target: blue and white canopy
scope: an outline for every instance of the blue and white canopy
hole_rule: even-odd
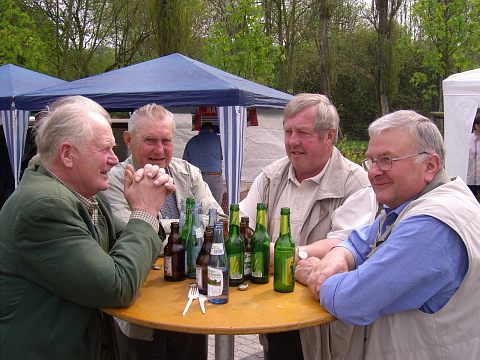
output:
[[[28,126],[29,111],[15,106],[15,101],[17,96],[23,93],[64,83],[65,81],[10,64],[0,66],[0,116],[4,131],[9,154],[10,161],[15,181],[15,187],[18,184],[20,168],[25,144],[26,134]]]
[[[50,88],[24,94],[17,99],[17,107],[22,109],[39,110],[57,98],[69,95],[81,95],[91,98],[110,111],[130,111],[152,102],[168,107],[217,106],[219,115],[225,174],[230,204],[239,202],[244,140],[244,130],[246,126],[246,107],[264,107],[283,108],[293,96],[242,78],[179,54],[174,54],[151,60]]]

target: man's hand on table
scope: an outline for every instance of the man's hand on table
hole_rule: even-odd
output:
[[[144,210],[156,217],[163,204],[167,195],[175,191],[175,186],[171,177],[165,173],[164,169],[154,165],[147,164],[144,168],[135,171],[131,165],[127,165],[125,172],[124,193],[131,210]]]
[[[318,260],[312,267],[310,272],[306,277],[306,283],[316,300],[319,300],[319,296],[320,288],[326,279],[335,274],[351,270],[354,266],[353,256],[346,248],[340,247],[336,247],[329,251],[322,260]],[[311,259],[310,258],[300,262],[299,265]]]

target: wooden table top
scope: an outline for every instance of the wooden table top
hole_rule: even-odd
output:
[[[254,334],[295,330],[330,322],[335,319],[331,314],[325,311],[313,297],[307,287],[297,282],[293,293],[278,293],[273,290],[273,275],[268,284],[254,284],[249,282],[249,288],[245,291],[241,291],[234,287],[229,288],[229,303],[219,305],[206,302],[206,314],[202,314],[198,300],[194,300],[187,314],[181,316],[187,300],[188,285],[195,280],[190,278],[180,282],[169,282],[164,280],[163,265],[160,270],[151,270],[134,304],[128,308],[109,308],[103,309],[106,313],[133,323],[153,328],[180,332],[204,334]],[[163,258],[156,263],[162,266]]]

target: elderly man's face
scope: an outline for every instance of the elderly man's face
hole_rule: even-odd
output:
[[[314,176],[321,172],[331,155],[335,133],[334,128],[320,133],[314,129],[314,122],[316,115],[316,107],[309,107],[284,120],[284,144],[287,155],[293,166],[298,182]]]
[[[416,156],[392,162],[392,169],[384,171],[379,168],[374,162],[368,172],[369,179],[373,187],[378,202],[386,205],[391,208],[395,208],[416,195],[422,191],[428,183],[432,180],[438,169],[433,167],[433,162],[429,160],[429,154],[425,160]],[[366,156],[371,159],[375,159],[381,156],[388,156],[394,158],[414,154],[418,152],[414,138],[406,129],[396,129],[394,130],[387,130],[371,137],[369,143]]]
[[[136,166],[140,168],[144,167],[147,163],[164,168],[168,166],[172,158],[173,152],[173,126],[170,121],[162,119],[162,120],[143,117],[138,119],[133,133],[127,132],[124,133],[124,139],[128,147],[131,151]]]
[[[72,170],[73,174],[70,176],[72,188],[88,199],[100,191],[107,190],[109,186],[108,181],[108,173],[112,167],[118,163],[118,159],[113,150],[113,146],[115,145],[115,141],[110,124],[100,115],[96,113],[89,114],[92,133],[92,138],[87,141],[84,147],[72,147],[74,165]]]

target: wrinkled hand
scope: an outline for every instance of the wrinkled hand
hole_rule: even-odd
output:
[[[131,210],[141,210],[146,211],[155,216],[157,215],[164,202],[167,195],[175,190],[175,186],[171,177],[165,173],[164,169],[154,165],[147,164],[144,168],[139,169],[135,172],[132,166],[128,165],[125,170],[124,193]]]
[[[304,260],[299,260],[295,268],[295,280],[305,285],[307,285],[307,280],[309,276],[315,265],[319,263],[320,261],[321,260],[315,257],[311,257]]]
[[[336,247],[326,254],[325,257],[314,265],[306,279],[306,283],[316,300],[319,300],[320,287],[326,279],[335,274],[349,271],[349,266],[348,257],[353,258],[347,249],[340,247]]]

